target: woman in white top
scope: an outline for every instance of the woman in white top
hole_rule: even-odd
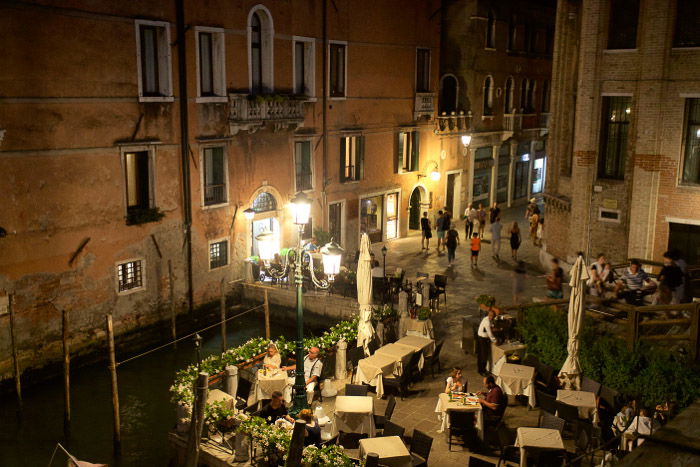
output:
[[[634,438],[633,439],[640,435],[650,436],[660,428],[660,424],[655,420],[648,416],[648,411],[645,409],[641,409],[639,415],[634,418],[627,429],[626,428],[625,433],[631,433]],[[643,437],[642,439],[637,439],[636,445],[640,446],[644,441]],[[629,445],[630,443],[626,443],[629,450],[631,450]]]
[[[270,342],[268,346],[266,354],[263,361],[263,367],[267,369],[276,369],[280,368],[281,364],[281,357],[275,344]]]
[[[446,383],[445,393],[454,392],[466,392],[467,387],[467,383],[466,379],[462,374],[462,369],[458,367],[454,367],[451,374],[452,375],[447,378]]]

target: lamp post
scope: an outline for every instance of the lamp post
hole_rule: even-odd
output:
[[[293,220],[298,229],[297,247],[293,250],[289,249],[285,257],[285,263],[281,271],[277,274],[281,277],[291,272],[290,255],[294,250],[294,272],[296,288],[296,323],[297,337],[295,353],[296,363],[296,373],[294,385],[294,401],[289,413],[295,416],[303,409],[308,407],[306,395],[306,383],[304,369],[304,332],[302,299],[303,291],[303,256],[307,255],[311,280],[319,288],[327,290],[339,271],[341,256],[344,250],[332,240],[320,249],[326,279],[317,279],[314,271],[313,258],[309,252],[304,250],[301,243],[304,227],[308,223],[310,215],[311,201],[307,195],[302,192],[296,195],[291,201]],[[267,238],[262,238],[264,233],[257,237],[259,243],[272,243],[272,234]],[[265,250],[264,246],[261,251]]]
[[[386,278],[386,255],[388,250],[387,249],[385,245],[384,245],[381,250],[381,252],[383,256],[383,274]]]

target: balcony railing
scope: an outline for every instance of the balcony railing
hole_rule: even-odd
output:
[[[229,118],[231,133],[235,135],[241,129],[253,132],[269,123],[274,126],[275,131],[283,129],[294,129],[303,125],[305,113],[304,104],[307,100],[303,98],[282,95],[254,96],[247,94],[229,94],[230,111]]]
[[[435,127],[435,132],[438,134],[457,133],[469,131],[471,127],[471,117],[472,119],[471,111],[465,114],[463,110],[458,113],[456,112],[451,112],[449,116],[444,112],[436,118]]]
[[[226,192],[226,187],[225,183],[220,185],[209,185],[205,186],[204,201],[206,206],[213,205],[225,203],[227,201]]]
[[[414,119],[417,120],[425,116],[429,120],[434,118],[435,110],[435,93],[416,93],[415,96]]]
[[[539,126],[542,128],[549,128],[550,117],[550,113],[541,113],[540,115]]]

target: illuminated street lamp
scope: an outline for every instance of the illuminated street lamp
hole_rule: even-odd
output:
[[[292,199],[290,203],[292,208],[293,216],[293,223],[299,226],[304,226],[309,222],[311,205],[311,201],[309,197],[304,193],[300,192]]]
[[[273,260],[276,252],[275,249],[275,236],[272,232],[268,231],[264,231],[255,237],[258,243],[258,251],[260,259],[266,262]]]
[[[255,214],[255,212],[252,208],[248,208],[243,211],[243,212],[247,220],[252,220]]]
[[[463,156],[467,156],[472,137],[470,136],[472,135],[463,135],[461,136],[462,150]]]
[[[344,251],[340,246],[331,239],[331,241],[320,249],[325,274],[328,278],[328,280],[332,282],[335,276],[339,273],[340,269],[341,258]]]

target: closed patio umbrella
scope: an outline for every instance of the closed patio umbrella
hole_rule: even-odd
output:
[[[357,270],[357,295],[359,306],[359,317],[357,345],[365,348],[365,354],[369,354],[368,345],[373,338],[375,332],[371,322],[372,310],[372,289],[370,241],[367,234],[362,234],[360,245],[360,253]]]
[[[562,382],[562,386],[566,389],[580,389],[580,381],[581,371],[579,359],[579,355],[580,333],[584,315],[585,293],[585,283],[589,278],[589,274],[584,262],[583,256],[579,255],[574,265],[571,270],[571,277],[570,281],[571,291],[568,313],[568,340],[567,347],[568,355],[559,373],[558,377]]]

